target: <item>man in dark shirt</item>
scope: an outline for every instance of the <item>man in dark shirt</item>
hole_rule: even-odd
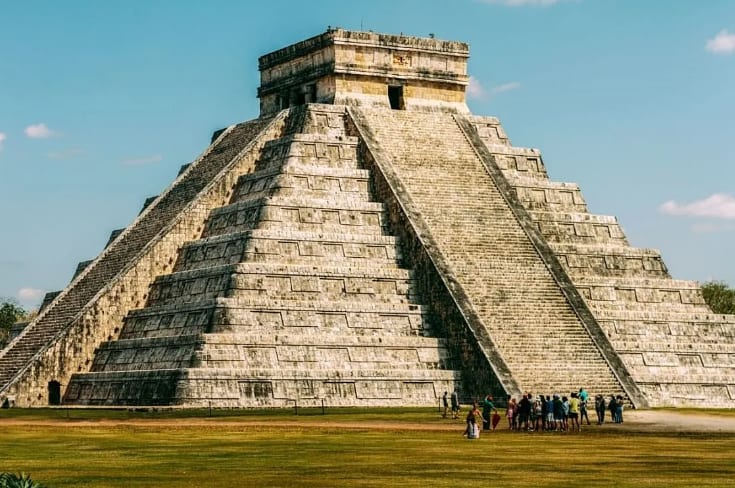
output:
[[[553,397],[553,410],[554,416],[555,430],[563,430],[564,412],[564,408],[563,403],[559,395],[555,394]]]
[[[519,423],[518,427],[523,429],[528,430],[528,424],[531,408],[531,404],[530,400],[531,394],[525,394],[519,402]]]

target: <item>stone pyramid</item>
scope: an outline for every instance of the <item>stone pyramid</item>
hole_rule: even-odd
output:
[[[551,182],[538,150],[512,147],[497,118],[472,116],[465,103],[467,44],[455,42],[336,29],[261,57],[260,118],[215,133],[210,147],[160,195],[147,201],[139,217],[123,231],[115,231],[99,257],[81,264],[68,288],[46,299],[41,314],[0,353],[0,399],[27,406],[63,403],[94,405],[166,405],[236,407],[311,405],[380,406],[435,405],[443,391],[459,390],[463,396],[569,392],[584,386],[592,393],[623,394],[633,405],[735,406],[735,317],[711,314],[696,283],[672,280],[657,250],[631,248],[615,218],[589,213],[577,184]]]

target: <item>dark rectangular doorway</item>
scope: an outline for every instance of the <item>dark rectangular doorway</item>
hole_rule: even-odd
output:
[[[403,89],[403,85],[388,85],[388,96],[391,109],[398,110],[403,110],[405,109]]]
[[[48,391],[49,405],[61,405],[61,384],[57,381],[50,381],[48,384]]]

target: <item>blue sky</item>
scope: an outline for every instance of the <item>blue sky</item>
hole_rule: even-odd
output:
[[[674,278],[701,280],[719,279],[735,285],[735,260],[731,259],[735,230],[735,82],[735,2],[725,0],[648,2],[617,0],[472,0],[268,1],[23,1],[0,0],[0,217],[0,297],[15,298],[28,307],[37,305],[44,291],[61,289],[68,283],[77,262],[98,255],[111,230],[130,224],[146,197],[159,193],[173,180],[180,165],[197,158],[215,129],[257,117],[258,56],[336,26],[466,41],[470,43],[471,109],[475,114],[499,116],[514,145],[540,148],[553,180],[579,182],[592,212],[617,215],[633,246],[660,248]]]

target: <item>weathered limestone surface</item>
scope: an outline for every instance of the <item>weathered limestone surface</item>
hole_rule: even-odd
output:
[[[53,380],[65,385],[74,372],[87,370],[93,359],[95,348],[103,341],[117,336],[126,313],[144,303],[151,280],[173,266],[178,248],[186,241],[199,235],[209,209],[227,200],[232,184],[228,178],[236,178],[232,172],[222,172],[234,166],[244,173],[252,166],[255,148],[278,134],[283,124],[280,118],[273,120],[265,118],[230,127],[155,201],[93,261],[75,278],[7,348],[0,352],[0,397],[15,397],[15,404],[21,406],[47,405],[47,384]]]
[[[608,361],[618,359],[603,356],[598,338],[594,339],[543,259],[537,246],[529,237],[484,164],[452,115],[357,108],[351,108],[351,113],[359,130],[368,138],[368,150],[380,154],[380,164],[393,175],[405,192],[404,201],[410,199],[414,208],[415,216],[436,246],[434,250],[444,262],[453,286],[467,296],[465,305],[476,314],[478,324],[489,336],[498,354],[487,354],[491,364],[502,361],[501,370],[507,368],[522,391],[574,391],[582,383],[599,393],[624,393],[639,405],[645,401],[625,377],[622,384],[619,363],[614,372]],[[514,391],[509,384],[505,390]],[[522,274],[522,285],[517,281]]]
[[[130,311],[118,340],[102,343],[88,373],[74,375],[64,397],[66,402],[86,404],[141,404],[214,405],[220,407],[286,406],[294,404],[365,405],[432,405],[443,391],[454,389],[458,377],[444,341],[433,336],[416,292],[411,270],[398,266],[401,256],[396,238],[386,234],[383,204],[372,201],[369,171],[360,168],[356,150],[358,139],[345,135],[343,107],[311,105],[305,110],[292,109],[304,129],[264,143],[253,172],[240,176],[228,201],[210,211],[198,238],[182,245],[172,273],[159,276],[151,283],[145,309]]]
[[[469,81],[466,70],[469,51],[467,43],[394,35],[333,29],[322,34],[263,56],[259,60],[261,83],[258,94],[261,101],[261,114],[269,114],[295,104],[320,103],[389,107],[386,86],[400,87],[402,91],[402,107],[408,110],[448,111],[465,113],[469,111],[465,103],[465,89]]]
[[[632,248],[615,217],[590,214],[577,184],[550,182],[539,150],[512,147],[496,118],[472,117],[476,130],[545,239],[549,244],[610,341],[650,405],[669,406],[735,407],[735,317],[713,314],[704,302],[697,283],[671,279],[658,250]]]

